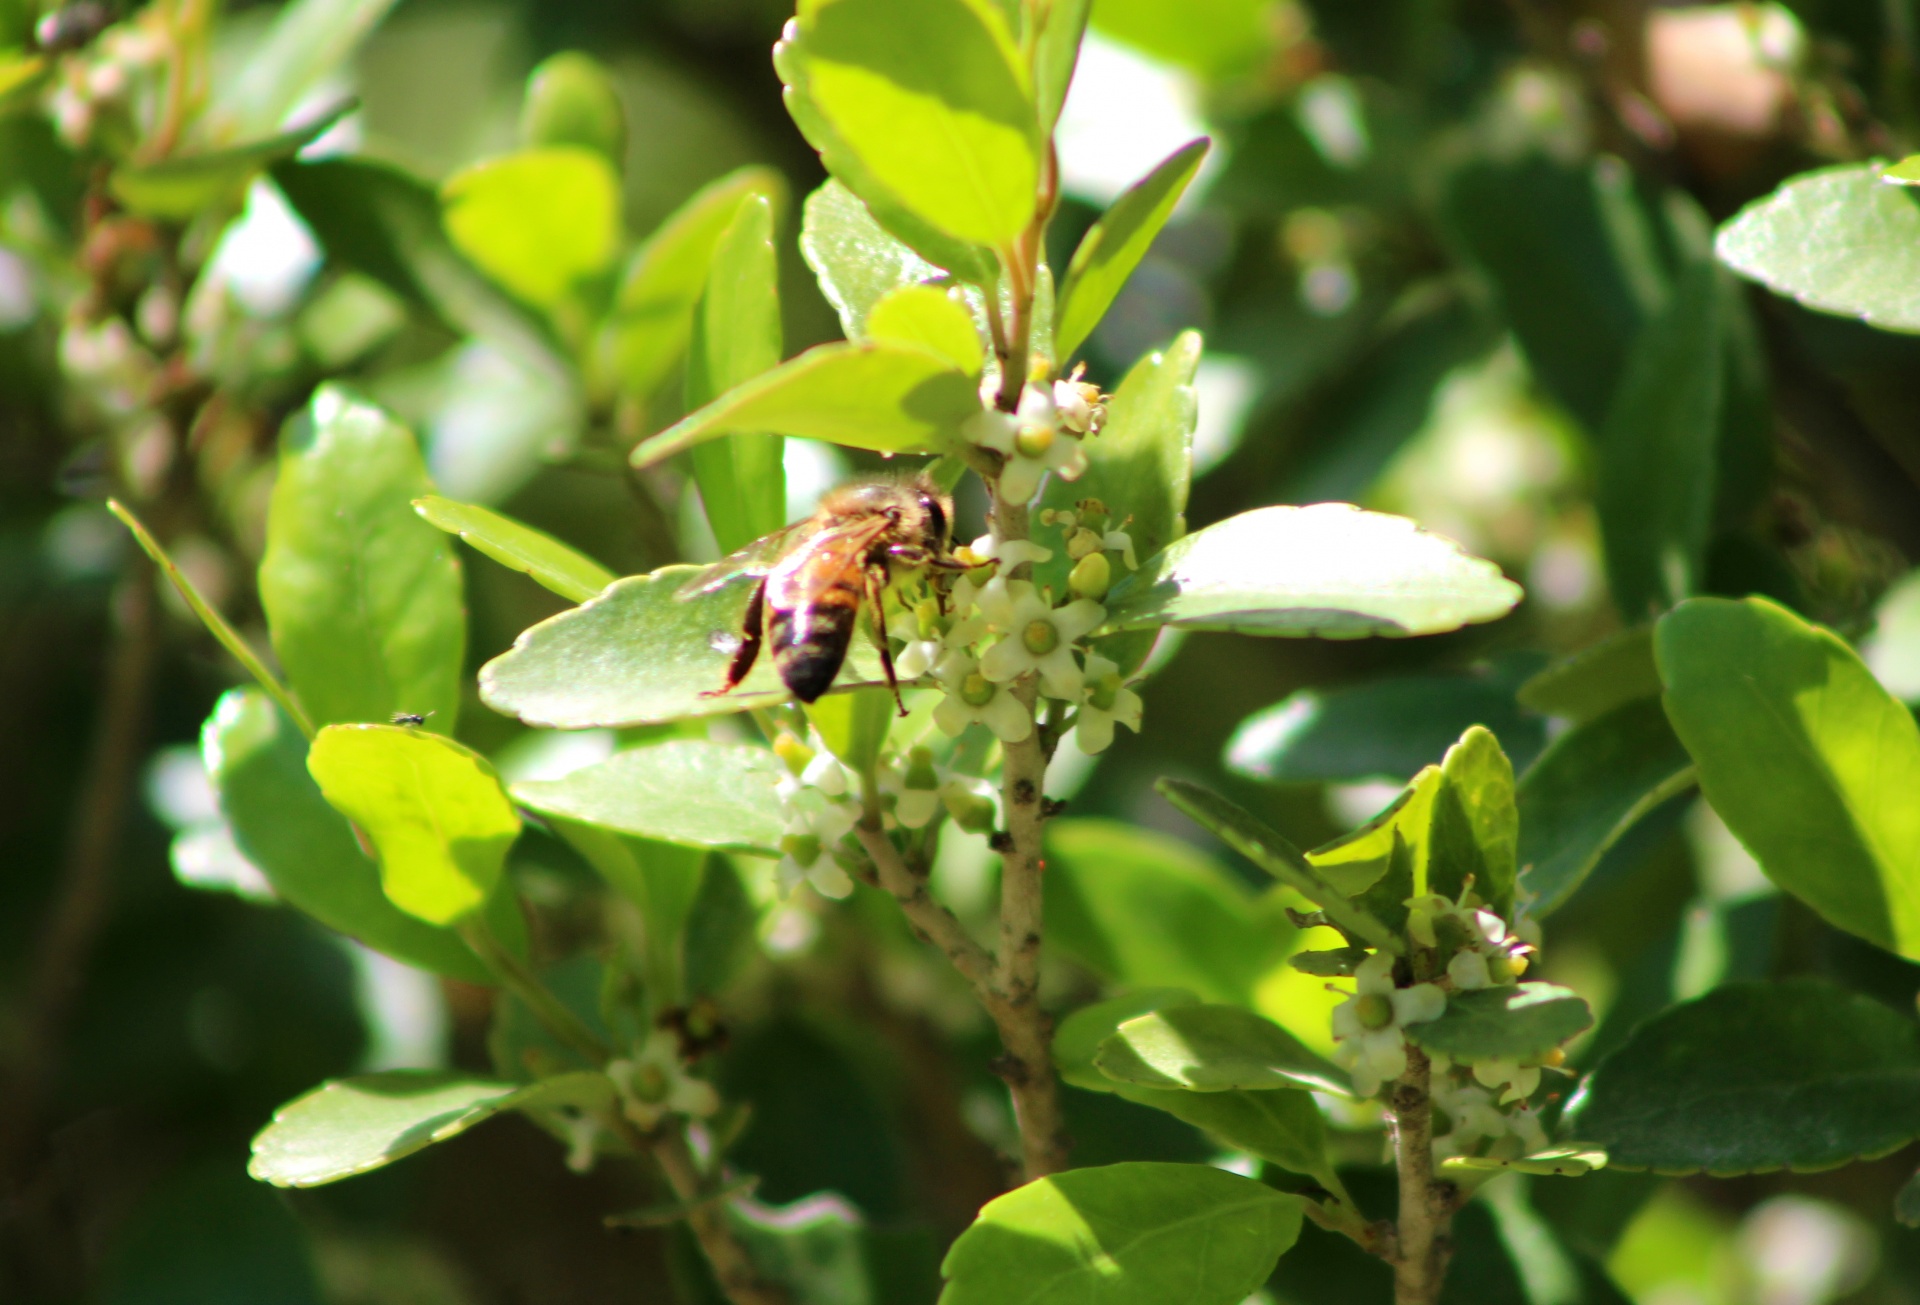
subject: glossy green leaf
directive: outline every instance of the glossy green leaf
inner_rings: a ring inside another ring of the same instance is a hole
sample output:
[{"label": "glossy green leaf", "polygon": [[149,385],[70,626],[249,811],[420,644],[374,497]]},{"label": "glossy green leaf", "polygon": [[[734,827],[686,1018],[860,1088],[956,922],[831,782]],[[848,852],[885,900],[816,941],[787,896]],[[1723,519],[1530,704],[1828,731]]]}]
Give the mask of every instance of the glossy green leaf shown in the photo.
[{"label": "glossy green leaf", "polygon": [[277,11],[264,38],[248,50],[246,59],[227,76],[213,78],[209,116],[242,137],[271,132],[283,125],[285,118],[348,62],[360,45],[393,7],[396,0],[295,0]]},{"label": "glossy green leaf", "polygon": [[465,614],[459,566],[447,537],[418,517],[411,502],[433,490],[413,434],[378,409],[331,385],[317,391],[306,414],[289,425],[267,515],[267,547],[258,573],[261,597],[276,654],[294,690],[316,726],[343,721],[384,722],[395,712],[434,714],[434,729],[451,730],[457,715],[465,636]]},{"label": "glossy green leaf", "polygon": [[277,1109],[271,1123],[254,1138],[248,1172],[258,1180],[282,1187],[312,1187],[368,1172],[455,1136],[507,1110],[540,1106],[601,1107],[612,1101],[612,1086],[602,1074],[584,1072],[564,1075],[528,1086],[433,1071],[393,1071],[330,1081]]},{"label": "glossy green leaf", "polygon": [[451,925],[476,915],[501,881],[506,854],[522,825],[490,764],[482,756],[440,735],[405,726],[370,725],[330,725],[319,732],[306,763],[327,801],[365,833],[378,854],[382,887],[397,907],[432,924]]},{"label": "glossy green leaf", "polygon": [[585,52],[569,50],[547,57],[529,76],[519,124],[521,142],[530,147],[575,146],[591,150],[605,157],[617,172],[622,166],[626,150],[627,128],[624,109],[610,73],[601,62]]},{"label": "glossy green leaf", "polygon": [[1750,203],[1720,229],[1714,245],[1719,258],[1736,272],[1815,310],[1859,319],[1886,330],[1920,332],[1920,297],[1913,288],[1920,283],[1920,204],[1906,187],[1885,184],[1876,165],[1845,164],[1800,174],[1786,181],[1770,195]]},{"label": "glossy green leaf", "polygon": [[1123,1085],[1100,1072],[1093,1062],[1100,1047],[1125,1022],[1152,1012],[1199,1004],[1199,998],[1187,989],[1159,987],[1139,989],[1079,1008],[1060,1020],[1055,1029],[1051,1050],[1054,1064],[1063,1082],[1085,1090],[1110,1093],[1118,1092]]},{"label": "glossy green leaf", "polygon": [[[646,930],[640,949],[641,976],[656,1008],[680,1003],[687,997],[684,934],[700,893],[706,869],[716,862],[703,847],[682,845],[618,832],[618,824],[570,818],[567,797],[578,798],[586,806],[605,792],[562,794],[556,811],[546,811],[534,802],[523,803],[547,816],[556,832],[615,890],[638,910]],[[614,800],[626,799],[623,810],[645,805],[649,795],[638,785],[628,785]],[[759,808],[742,802],[737,813],[756,823],[761,819]],[[697,824],[699,815],[678,819],[680,829]],[[700,809],[710,815],[720,802],[712,799]],[[646,808],[657,815],[659,805]]]},{"label": "glossy green leaf", "polygon": [[1513,1172],[1539,1176],[1562,1176],[1579,1177],[1605,1167],[1608,1161],[1607,1153],[1598,1149],[1578,1146],[1551,1148],[1525,1157],[1509,1159],[1457,1156],[1447,1158],[1439,1165],[1442,1173],[1448,1175],[1482,1175]]},{"label": "glossy green leaf", "polygon": [[334,265],[366,274],[408,302],[420,305],[451,329],[485,339],[565,393],[574,386],[571,369],[546,326],[532,311],[501,289],[453,246],[443,225],[439,198],[424,182],[392,166],[358,158],[331,158],[308,163],[286,161],[273,168],[273,179],[314,234]]},{"label": "glossy green leaf", "polygon": [[1139,1086],[1183,1089],[1208,1093],[1229,1090],[1310,1089],[1351,1096],[1347,1076],[1274,1022],[1240,1007],[1217,1005],[1178,1005],[1137,1016],[1120,1024],[1095,1053],[1094,1067],[1107,1078]]},{"label": "glossy green leaf", "polygon": [[785,205],[785,179],[771,169],[747,166],[705,186],[664,221],[633,254],[626,265],[600,345],[598,365],[605,371],[607,386],[637,399],[648,399],[666,381],[683,356],[691,336],[694,307],[706,287],[713,250],[745,201],[756,196],[765,198],[778,211]]},{"label": "glossy green leaf", "polygon": [[967,375],[977,377],[984,367],[984,349],[971,314],[947,292],[928,285],[905,285],[889,292],[875,304],[863,323],[868,339],[922,348],[940,357]]},{"label": "glossy green leaf", "polygon": [[1807,903],[1834,925],[1909,958],[1920,959],[1920,802],[1920,732],[1910,711],[1885,691],[1844,641],[1764,598],[1702,599],[1683,604],[1659,623],[1655,638],[1668,716],[1697,766],[1705,797],[1775,882]]},{"label": "glossy green leaf", "polygon": [[766,748],[692,740],[673,740],[618,752],[613,758],[554,780],[521,782],[512,786],[513,799],[536,812],[669,843],[777,854],[784,823],[781,804],[774,790],[784,766]]},{"label": "glossy green leaf", "polygon": [[1262,635],[1347,638],[1438,633],[1504,616],[1519,600],[1522,592],[1491,563],[1471,556],[1447,539],[1421,531],[1411,521],[1337,503],[1306,507],[1269,507],[1246,512],[1178,540],[1114,586],[1108,597],[1106,632],[1170,625]]},{"label": "glossy green leaf", "polygon": [[[1115,522],[1131,517],[1125,528],[1134,545],[1136,559],[1149,559],[1186,534],[1186,512],[1191,480],[1191,446],[1198,413],[1193,383],[1203,348],[1198,332],[1183,332],[1163,351],[1150,352],[1134,365],[1110,399],[1105,427],[1086,446],[1088,468],[1075,482],[1049,478],[1041,506],[1065,511],[1085,499],[1098,499],[1110,508]],[[1098,649],[1129,675],[1143,663],[1154,643],[1151,635],[1140,631],[1102,640]],[[1055,545],[1053,559],[1035,567],[1035,581],[1064,593],[1073,562],[1063,546]],[[1123,582],[1127,576],[1123,560],[1113,557],[1115,578]]]},{"label": "glossy green leaf", "polygon": [[307,743],[288,718],[257,690],[235,689],[222,696],[202,730],[202,755],[237,846],[264,873],[278,897],[322,924],[390,957],[470,983],[492,984],[492,976],[456,932],[428,924],[398,909],[382,891],[377,862],[362,851],[347,820],[329,806],[306,769]]},{"label": "glossy green leaf", "polygon": [[1457,899],[1472,878],[1474,889],[1499,916],[1511,915],[1517,868],[1518,816],[1512,767],[1493,734],[1480,725],[1470,727],[1444,757],[1441,768],[1441,786],[1435,797],[1426,890]]},{"label": "glossy green leaf", "polygon": [[1596,496],[1613,599],[1627,621],[1643,620],[1700,590],[1716,490],[1716,447],[1725,389],[1717,269],[1705,261],[1695,264],[1677,286],[1665,310],[1645,327],[1633,346],[1601,432],[1602,464]]},{"label": "glossy green leaf", "polygon": [[1037,12],[1037,29],[1029,35],[1033,46],[1034,94],[1039,124],[1043,137],[1052,134],[1068,93],[1091,8],[1091,0],[1053,0]]},{"label": "glossy green leaf", "polygon": [[1245,777],[1286,784],[1386,779],[1402,783],[1426,765],[1436,763],[1470,725],[1486,725],[1521,764],[1538,754],[1545,741],[1544,721],[1520,709],[1511,676],[1495,672],[1387,677],[1333,690],[1302,690],[1242,721],[1226,744],[1226,768]]},{"label": "glossy green leaf", "polygon": [[1087,232],[1073,253],[1060,293],[1055,328],[1055,357],[1070,359],[1096,327],[1158,235],[1205,158],[1211,142],[1202,137],[1183,146],[1121,195]]},{"label": "glossy green leaf", "polygon": [[734,389],[639,445],[632,454],[635,466],[652,465],[707,440],[736,432],[770,432],[888,453],[943,452],[957,443],[959,427],[980,408],[975,381],[943,358],[919,347],[874,343],[830,344],[816,347]]},{"label": "glossy green leaf", "polygon": [[1920,1137],[1920,1034],[1909,1016],[1822,980],[1804,978],[1775,983],[1732,983],[1650,1018],[1592,1072],[1570,1110],[1561,1131],[1605,1148],[1614,1168],[1729,1175],[1778,1170],[1816,1171],[1889,1153]]},{"label": "glossy green leaf", "polygon": [[[779,65],[791,101],[801,98],[833,134],[833,142],[813,139],[833,172],[864,198],[863,173],[918,218],[956,240],[997,247],[1011,242],[1025,229],[1035,210],[1039,174],[1036,114],[1022,60],[1001,10],[987,0],[817,0],[803,5],[784,35]],[[857,159],[860,173],[851,176],[839,166],[840,147]],[[796,112],[803,131],[810,125]]]},{"label": "glossy green leaf", "polygon": [[1237,1305],[1267,1278],[1277,1259],[1298,1238],[1303,1199],[1210,1166],[1136,1162],[1070,1171],[1032,1182],[988,1203],[950,1250],[941,1269],[948,1280],[941,1305],[1159,1305],[1175,1300],[1191,1305]]},{"label": "glossy green leaf", "polygon": [[489,276],[524,301],[550,311],[567,298],[581,282],[609,268],[621,236],[619,179],[603,154],[580,146],[550,146],[523,150],[473,164],[450,177],[442,188],[445,227],[454,245]]},{"label": "glossy green leaf", "polygon": [[1658,697],[1662,689],[1653,650],[1653,626],[1639,625],[1610,636],[1539,672],[1518,689],[1519,703],[1536,712],[1566,718],[1577,724],[1593,720],[1635,700]]},{"label": "glossy green leaf", "polygon": [[941,280],[946,273],[883,228],[858,196],[831,177],[808,197],[803,207],[800,251],[816,277],[822,293],[838,314],[844,333],[849,340],[866,339],[865,319],[880,299],[898,288]]},{"label": "glossy green leaf", "polygon": [[1212,79],[1251,72],[1273,49],[1276,38],[1270,8],[1261,0],[1201,0],[1194,4],[1170,5],[1153,0],[1094,0],[1092,22],[1098,30],[1164,61],[1174,63]]},{"label": "glossy green leaf", "polygon": [[[782,348],[773,204],[766,196],[750,194],[736,207],[735,216],[713,247],[705,289],[696,307],[688,357],[685,395],[688,408],[698,408],[780,363]],[[722,552],[729,553],[781,528],[786,522],[786,487],[780,435],[744,431],[692,447],[691,460],[706,516]]]},{"label": "glossy green leaf", "polygon": [[306,125],[259,140],[201,154],[182,154],[144,165],[125,163],[113,169],[107,183],[115,198],[130,210],[151,217],[183,221],[216,206],[238,203],[252,179],[280,160],[289,158],[336,123],[353,106],[344,103]]},{"label": "glossy green leaf", "polygon": [[1560,735],[1520,781],[1520,885],[1531,897],[1533,913],[1542,917],[1565,903],[1620,838],[1658,806],[1693,786],[1693,763],[1673,732],[1658,698],[1646,698],[1621,705]]},{"label": "glossy green leaf", "polygon": [[545,533],[482,506],[456,502],[430,493],[414,501],[414,507],[421,517],[439,529],[455,535],[485,555],[511,569],[527,575],[547,589],[577,603],[596,595],[616,578],[610,570]]},{"label": "glossy green leaf", "polygon": [[1250,894],[1223,869],[1187,845],[1166,836],[1110,821],[1065,819],[1048,823],[1047,834],[1046,912],[1049,942],[1097,973],[1120,984],[1187,988],[1218,1001],[1246,1002],[1253,988],[1284,956],[1290,932],[1283,924],[1258,918]]},{"label": "glossy green leaf", "polygon": [[856,773],[863,773],[876,766],[897,713],[894,694],[887,688],[870,688],[825,697],[805,707],[807,718],[832,753]]},{"label": "glossy green leaf", "polygon": [[[744,684],[724,696],[710,696],[723,684],[731,654],[715,647],[714,636],[737,637],[754,578],[746,577],[711,593],[677,597],[695,569],[673,566],[647,575],[623,578],[578,608],[564,612],[523,632],[510,650],[486,664],[480,672],[480,695],[486,705],[531,724],[564,729],[650,724],[770,706],[790,698],[768,657],[762,656]],[[878,682],[881,674],[869,641],[855,640],[838,688]]]},{"label": "glossy green leaf", "polygon": [[1493,1059],[1534,1061],[1592,1026],[1593,1014],[1585,1001],[1571,990],[1547,983],[1526,983],[1450,994],[1445,1012],[1436,1019],[1406,1026],[1407,1038],[1426,1050],[1443,1053],[1460,1062],[1471,1063]]},{"label": "glossy green leaf", "polygon": [[1397,952],[1403,948],[1392,930],[1368,912],[1352,904],[1347,893],[1333,884],[1294,846],[1251,813],[1219,795],[1185,780],[1161,779],[1155,786],[1173,805],[1257,865],[1325,911],[1330,921],[1346,932],[1373,945]]},{"label": "glossy green leaf", "polygon": [[51,71],[53,65],[44,54],[30,54],[17,50],[0,51],[0,112],[10,112],[17,107],[25,105]]},{"label": "glossy green leaf", "polygon": [[1920,184],[1920,156],[1911,154],[1886,167],[1881,171],[1881,181],[1897,185],[1909,185]]}]

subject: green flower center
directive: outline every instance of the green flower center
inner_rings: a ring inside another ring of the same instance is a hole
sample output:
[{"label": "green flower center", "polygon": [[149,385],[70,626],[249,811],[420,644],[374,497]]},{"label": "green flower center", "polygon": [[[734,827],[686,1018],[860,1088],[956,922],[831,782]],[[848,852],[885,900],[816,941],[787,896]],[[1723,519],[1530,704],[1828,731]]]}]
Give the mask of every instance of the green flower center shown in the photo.
[{"label": "green flower center", "polygon": [[960,696],[967,705],[974,707],[983,707],[992,701],[997,687],[977,671],[965,677],[960,689]]},{"label": "green flower center", "polygon": [[1020,431],[1015,440],[1015,447],[1022,456],[1036,460],[1043,458],[1051,448],[1057,435],[1051,428],[1040,426],[1026,428]]},{"label": "green flower center", "polygon": [[1021,639],[1023,646],[1031,653],[1037,656],[1043,656],[1052,652],[1058,647],[1060,641],[1058,631],[1049,620],[1037,619],[1028,623],[1022,632]]},{"label": "green flower center", "polygon": [[808,834],[787,834],[781,840],[780,847],[782,852],[800,865],[812,865],[823,852],[820,840],[816,835]]},{"label": "green flower center", "polygon": [[1361,1027],[1370,1031],[1379,1031],[1393,1024],[1394,1015],[1392,1003],[1387,996],[1376,993],[1367,993],[1356,998],[1355,1015]]},{"label": "green flower center", "polygon": [[1114,710],[1122,686],[1118,674],[1107,676],[1092,685],[1089,696],[1089,705],[1097,711],[1110,712]]}]

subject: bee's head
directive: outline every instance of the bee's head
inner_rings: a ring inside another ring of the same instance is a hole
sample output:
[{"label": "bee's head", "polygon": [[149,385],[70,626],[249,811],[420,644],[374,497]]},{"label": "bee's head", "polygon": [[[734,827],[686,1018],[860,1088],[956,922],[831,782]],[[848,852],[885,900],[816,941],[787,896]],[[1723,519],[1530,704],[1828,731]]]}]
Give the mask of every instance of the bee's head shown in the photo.
[{"label": "bee's head", "polygon": [[913,485],[915,500],[925,516],[926,532],[936,552],[944,553],[950,548],[952,541],[953,509],[951,498],[940,491],[929,477],[921,476]]}]

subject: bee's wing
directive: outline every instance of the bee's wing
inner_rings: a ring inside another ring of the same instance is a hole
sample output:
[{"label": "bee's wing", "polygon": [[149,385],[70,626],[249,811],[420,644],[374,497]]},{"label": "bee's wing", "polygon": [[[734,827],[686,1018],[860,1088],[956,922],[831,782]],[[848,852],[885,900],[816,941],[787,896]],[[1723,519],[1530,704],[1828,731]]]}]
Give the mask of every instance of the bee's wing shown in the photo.
[{"label": "bee's wing", "polygon": [[752,542],[724,558],[697,571],[676,590],[677,599],[686,600],[701,594],[715,591],[739,575],[766,575],[799,540],[818,528],[811,519],[794,524]]}]

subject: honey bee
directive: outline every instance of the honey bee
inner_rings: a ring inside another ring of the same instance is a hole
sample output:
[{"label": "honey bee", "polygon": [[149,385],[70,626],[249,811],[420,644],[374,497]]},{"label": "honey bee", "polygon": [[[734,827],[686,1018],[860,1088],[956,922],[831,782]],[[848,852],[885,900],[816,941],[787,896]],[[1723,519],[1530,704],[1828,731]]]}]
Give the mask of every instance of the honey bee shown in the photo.
[{"label": "honey bee", "polygon": [[926,569],[963,570],[967,565],[950,556],[953,512],[951,499],[923,474],[913,479],[866,479],[840,486],[824,495],[814,516],[755,542],[692,577],[679,592],[681,599],[713,591],[741,574],[760,577],[750,597],[723,686],[705,696],[720,696],[736,688],[753,669],[764,641],[770,638],[772,660],[783,682],[801,702],[812,703],[829,690],[847,655],[863,601],[868,606],[886,680],[904,716],[885,626],[882,596],[894,578]]}]

